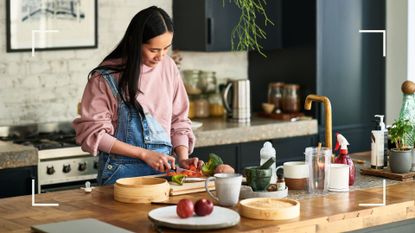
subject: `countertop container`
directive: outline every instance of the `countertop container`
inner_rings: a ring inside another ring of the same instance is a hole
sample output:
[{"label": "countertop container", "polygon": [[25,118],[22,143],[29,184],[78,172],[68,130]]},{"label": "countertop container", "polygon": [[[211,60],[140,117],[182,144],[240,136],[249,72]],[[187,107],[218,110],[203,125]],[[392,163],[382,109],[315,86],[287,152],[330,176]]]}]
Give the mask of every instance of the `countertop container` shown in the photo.
[{"label": "countertop container", "polygon": [[300,212],[300,204],[298,201],[291,199],[266,198],[265,198],[251,198],[240,201],[240,214],[245,217],[254,219],[271,220],[285,220],[295,218],[299,216]]},{"label": "countertop container", "polygon": [[165,201],[169,198],[170,186],[166,179],[150,177],[134,177],[130,178],[126,178],[118,179],[114,185],[114,199],[121,202],[128,203],[143,203],[160,202]]}]

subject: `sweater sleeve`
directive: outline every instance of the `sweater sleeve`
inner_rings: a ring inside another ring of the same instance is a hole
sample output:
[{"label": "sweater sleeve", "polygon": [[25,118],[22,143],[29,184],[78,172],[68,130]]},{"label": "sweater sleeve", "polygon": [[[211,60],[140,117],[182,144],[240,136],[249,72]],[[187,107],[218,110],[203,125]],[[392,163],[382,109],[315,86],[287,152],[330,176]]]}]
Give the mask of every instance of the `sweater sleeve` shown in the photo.
[{"label": "sweater sleeve", "polygon": [[81,145],[82,150],[86,151],[94,155],[97,155],[98,151],[110,152],[116,138],[112,136],[114,133],[114,127],[113,122],[116,122],[117,112],[117,102],[105,80],[98,74],[93,76],[89,79],[84,91],[81,103],[80,116],[73,121],[73,126],[76,132],[76,142]]},{"label": "sweater sleeve", "polygon": [[191,127],[191,122],[188,117],[189,102],[185,88],[179,72],[176,66],[175,68],[175,78],[176,82],[175,89],[175,95],[173,99],[172,119],[171,132],[171,139],[173,148],[180,146],[184,146],[188,148],[189,153],[190,155],[193,151],[196,140]]}]

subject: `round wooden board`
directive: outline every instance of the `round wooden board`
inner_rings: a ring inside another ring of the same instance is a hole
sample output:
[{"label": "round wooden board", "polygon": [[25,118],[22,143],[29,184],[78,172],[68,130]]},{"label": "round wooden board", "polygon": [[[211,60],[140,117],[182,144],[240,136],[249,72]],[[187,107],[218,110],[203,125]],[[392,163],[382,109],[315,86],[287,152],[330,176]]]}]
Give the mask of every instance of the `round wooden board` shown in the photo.
[{"label": "round wooden board", "polygon": [[299,216],[300,212],[300,204],[298,201],[291,199],[267,198],[251,198],[240,201],[240,214],[245,217],[254,219],[269,220],[285,220],[295,218]]}]

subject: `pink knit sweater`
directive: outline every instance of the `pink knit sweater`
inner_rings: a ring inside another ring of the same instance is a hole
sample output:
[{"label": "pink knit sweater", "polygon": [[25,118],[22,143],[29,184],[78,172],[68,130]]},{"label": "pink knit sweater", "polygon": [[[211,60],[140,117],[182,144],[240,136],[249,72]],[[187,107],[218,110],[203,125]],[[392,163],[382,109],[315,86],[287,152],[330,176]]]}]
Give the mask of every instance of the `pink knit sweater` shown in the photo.
[{"label": "pink knit sweater", "polygon": [[[144,93],[138,95],[138,101],[142,105],[145,112],[150,112],[153,117],[163,126],[167,133],[170,133],[173,148],[182,145],[189,148],[189,154],[193,151],[195,140],[188,114],[189,102],[180,74],[174,62],[169,56],[165,56],[163,60],[156,66],[152,68],[142,65],[141,69],[142,73],[139,84],[139,89]],[[77,143],[81,145],[82,149],[96,156],[99,151],[110,152],[111,149],[116,139],[113,135],[117,126],[117,116],[118,104],[105,80],[96,72],[88,81],[83,94],[81,105],[81,116],[73,121],[73,126],[77,134],[76,139]],[[119,74],[113,74],[115,78],[119,78]]]}]

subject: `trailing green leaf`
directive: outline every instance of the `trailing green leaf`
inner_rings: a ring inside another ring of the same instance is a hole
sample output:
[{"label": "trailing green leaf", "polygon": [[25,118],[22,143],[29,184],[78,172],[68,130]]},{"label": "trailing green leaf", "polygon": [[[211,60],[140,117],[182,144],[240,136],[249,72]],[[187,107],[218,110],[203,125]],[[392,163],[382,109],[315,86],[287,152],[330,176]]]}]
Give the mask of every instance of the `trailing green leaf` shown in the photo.
[{"label": "trailing green leaf", "polygon": [[[266,0],[229,0],[229,2],[233,2],[241,11],[241,15],[237,24],[233,29],[231,33],[231,44],[233,50],[248,50],[250,49],[258,51],[262,56],[267,57],[262,51],[262,46],[258,42],[259,39],[266,39],[266,32],[257,25],[256,20],[257,14],[260,14],[264,16],[264,23],[265,27],[268,24],[275,25],[268,17],[265,10]],[[235,48],[235,41],[236,38],[238,42]]]}]

